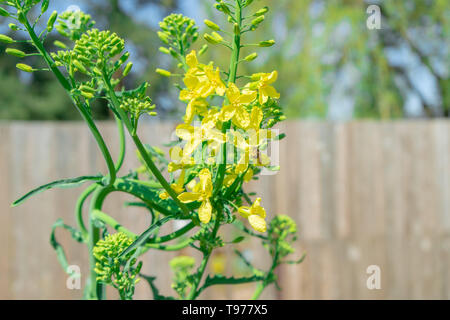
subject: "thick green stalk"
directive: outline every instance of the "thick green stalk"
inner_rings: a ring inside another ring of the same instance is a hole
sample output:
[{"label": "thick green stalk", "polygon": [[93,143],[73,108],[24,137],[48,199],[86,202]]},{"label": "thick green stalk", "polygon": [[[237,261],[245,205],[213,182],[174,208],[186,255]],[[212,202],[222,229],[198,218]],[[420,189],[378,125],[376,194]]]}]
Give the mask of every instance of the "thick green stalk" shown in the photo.
[{"label": "thick green stalk", "polygon": [[125,139],[124,126],[123,122],[119,117],[115,116],[115,118],[119,135],[119,155],[115,165],[116,171],[117,173],[120,170],[123,164],[125,156],[126,148],[126,143]]},{"label": "thick green stalk", "polygon": [[[232,54],[230,64],[229,76],[228,80],[228,84],[234,83],[236,82],[237,70],[239,62],[240,53],[241,45],[241,36],[239,32],[239,34],[235,33],[234,36],[232,46]],[[217,177],[215,183],[215,188],[214,195],[217,195],[222,187],[225,176],[225,174],[227,163],[227,145],[228,144],[224,143],[222,149],[222,162],[218,169]],[[242,10],[241,5],[239,0],[236,0],[236,9],[235,18],[238,24],[240,30],[242,26]],[[231,120],[223,124],[222,133],[226,134],[227,130],[229,130],[231,126]]]},{"label": "thick green stalk", "polygon": [[101,135],[92,118],[84,106],[72,96],[69,94],[72,88],[70,84],[58,68],[38,37],[27,19],[24,24],[25,27],[30,36],[32,42],[43,58],[50,69],[64,88],[79,111],[86,122],[98,145],[105,159],[109,172],[109,184],[113,184],[116,178],[116,173],[115,166],[110,153],[102,136]]},{"label": "thick green stalk", "polygon": [[256,300],[259,299],[260,296],[264,290],[264,289],[272,282],[268,280],[270,279],[273,272],[277,266],[278,264],[278,250],[275,254],[271,268],[267,273],[264,279],[260,282],[255,291],[252,297],[252,300]]}]

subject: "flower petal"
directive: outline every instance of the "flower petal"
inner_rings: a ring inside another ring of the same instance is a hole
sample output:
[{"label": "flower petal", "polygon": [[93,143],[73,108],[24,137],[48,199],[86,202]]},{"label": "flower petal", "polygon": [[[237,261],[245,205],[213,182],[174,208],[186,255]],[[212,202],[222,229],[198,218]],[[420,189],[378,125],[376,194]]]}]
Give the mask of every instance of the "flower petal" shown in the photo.
[{"label": "flower petal", "polygon": [[267,227],[266,222],[263,218],[258,215],[252,215],[248,217],[248,219],[250,224],[256,231],[261,232],[261,233],[266,232]]},{"label": "flower petal", "polygon": [[201,194],[199,193],[195,193],[185,192],[178,195],[178,199],[183,203],[188,203],[192,202],[197,201],[201,198]]},{"label": "flower petal", "polygon": [[211,219],[212,207],[212,206],[209,200],[208,199],[204,201],[203,201],[200,207],[198,212],[200,221],[205,224],[209,223]]}]

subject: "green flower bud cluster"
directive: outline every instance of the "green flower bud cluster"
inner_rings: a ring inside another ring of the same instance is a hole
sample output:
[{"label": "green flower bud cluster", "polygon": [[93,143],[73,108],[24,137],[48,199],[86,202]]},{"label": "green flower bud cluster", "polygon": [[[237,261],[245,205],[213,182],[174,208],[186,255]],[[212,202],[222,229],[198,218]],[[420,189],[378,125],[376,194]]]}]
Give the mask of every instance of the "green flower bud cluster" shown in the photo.
[{"label": "green flower bud cluster", "polygon": [[270,100],[265,104],[263,109],[264,113],[264,121],[266,122],[267,128],[271,128],[275,126],[276,124],[285,120],[286,120],[286,117],[283,112],[277,101],[272,99],[268,99]]},{"label": "green flower bud cluster", "polygon": [[79,40],[81,38],[82,34],[86,32],[94,26],[96,22],[92,20],[91,16],[83,12],[78,10],[79,11],[66,11],[61,14],[58,18],[56,28],[59,34],[63,36],[68,38],[73,41]]},{"label": "green flower bud cluster", "polygon": [[99,240],[93,250],[93,254],[97,260],[95,271],[97,274],[97,280],[106,284],[109,284],[115,287],[119,292],[122,299],[131,299],[134,293],[134,289],[139,280],[138,276],[143,262],[139,262],[136,266],[136,260],[135,258],[127,264],[131,267],[125,269],[121,266],[126,262],[126,259],[130,259],[133,253],[131,253],[123,260],[119,259],[120,254],[133,243],[133,240],[123,233],[118,233],[106,236],[104,240]]},{"label": "green flower bud cluster", "polygon": [[278,215],[272,219],[268,228],[269,248],[270,253],[273,255],[278,251],[278,258],[280,259],[294,252],[295,251],[291,244],[297,239],[297,225],[293,219],[286,215]]},{"label": "green flower bud cluster", "polygon": [[134,98],[128,98],[123,100],[121,106],[120,104],[120,108],[124,109],[126,112],[130,113],[131,117],[135,120],[138,120],[141,115],[146,113],[152,116],[156,116],[158,114],[152,110],[156,109],[155,108],[155,105],[152,105],[152,100],[148,97],[146,97],[142,99]]},{"label": "green flower bud cluster", "polygon": [[158,31],[158,35],[162,42],[166,44],[169,47],[161,47],[160,51],[164,53],[172,55],[175,58],[181,61],[181,58],[185,56],[191,46],[199,37],[198,30],[194,20],[179,14],[171,14],[164,19],[159,25],[162,31]]},{"label": "green flower bud cluster", "polygon": [[169,264],[174,274],[172,288],[178,293],[181,298],[185,298],[187,289],[191,286],[191,278],[190,274],[195,265],[195,259],[191,257],[187,256],[179,256],[172,259]]}]

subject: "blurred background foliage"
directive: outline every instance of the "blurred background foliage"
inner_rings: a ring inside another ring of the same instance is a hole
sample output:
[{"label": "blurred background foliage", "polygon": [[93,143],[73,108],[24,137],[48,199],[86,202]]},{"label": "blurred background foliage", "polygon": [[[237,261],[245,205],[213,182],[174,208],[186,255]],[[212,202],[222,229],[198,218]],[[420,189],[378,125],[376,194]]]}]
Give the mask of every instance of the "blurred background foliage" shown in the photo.
[{"label": "blurred background foliage", "polygon": [[[278,70],[280,75],[277,86],[282,95],[281,103],[288,117],[346,120],[354,118],[373,118],[382,119],[424,117],[448,117],[450,104],[450,47],[450,2],[446,0],[365,1],[357,0],[255,0],[254,9],[268,5],[271,9],[264,23],[244,40],[250,43],[275,38],[278,44],[270,49],[256,49],[260,56],[254,62],[241,64],[241,75],[254,72]],[[178,92],[172,80],[157,75],[154,69],[161,67],[175,71],[170,58],[157,51],[162,44],[156,35],[159,21],[172,12],[182,13],[195,19],[203,32],[205,28],[202,21],[207,17],[225,27],[222,16],[213,7],[214,0],[53,0],[50,5],[60,13],[75,4],[96,19],[98,28],[109,28],[127,40],[127,47],[135,64],[132,75],[125,86],[132,87],[145,80],[152,84],[149,93],[157,105],[159,114],[165,117],[179,116],[184,106],[177,101]],[[37,120],[70,120],[79,119],[77,112],[49,73],[37,72],[31,75],[16,70],[16,58],[0,54],[0,119]],[[371,14],[366,11],[370,4],[379,5],[382,14],[380,30],[368,30],[366,23]],[[226,49],[211,47],[202,59],[221,61],[221,68],[227,68],[229,55]],[[98,120],[112,117],[106,106],[99,104],[94,109]],[[12,35],[7,26],[11,21],[0,19],[0,33]],[[55,33],[47,41],[50,46],[59,37]],[[40,63],[29,58],[24,62],[35,65]],[[252,52],[251,48],[245,48],[242,56]],[[195,47],[200,48],[204,41],[200,40]],[[4,52],[6,46],[0,45],[0,53]],[[18,44],[19,49],[27,48]]]}]

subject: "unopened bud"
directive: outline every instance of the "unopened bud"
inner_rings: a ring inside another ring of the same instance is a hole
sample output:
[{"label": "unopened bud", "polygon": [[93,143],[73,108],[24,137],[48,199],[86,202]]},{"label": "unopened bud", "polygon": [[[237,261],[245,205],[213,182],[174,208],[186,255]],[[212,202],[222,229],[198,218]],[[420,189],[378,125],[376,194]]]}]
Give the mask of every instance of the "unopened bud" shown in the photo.
[{"label": "unopened bud", "polygon": [[27,21],[27,19],[23,11],[22,10],[18,10],[17,13],[18,19],[20,23],[25,24]]},{"label": "unopened bud", "polygon": [[14,31],[20,30],[19,29],[19,27],[13,23],[10,23],[9,26],[10,29]]},{"label": "unopened bud", "polygon": [[45,13],[48,9],[50,0],[49,2],[49,0],[43,0],[41,7],[41,13]]},{"label": "unopened bud", "polygon": [[265,17],[266,16],[262,15],[260,16],[259,16],[253,20],[252,20],[251,24],[254,26],[258,26],[260,23],[264,21]]},{"label": "unopened bud", "polygon": [[31,73],[35,71],[31,66],[24,64],[20,63],[15,66],[20,70],[24,71],[25,72]]},{"label": "unopened bud", "polygon": [[160,46],[159,51],[165,54],[170,54],[169,48],[168,50],[166,47],[161,47]]},{"label": "unopened bud", "polygon": [[83,73],[87,73],[87,71],[85,67],[81,62],[77,60],[73,60],[73,64],[79,71]]},{"label": "unopened bud", "polygon": [[26,53],[20,50],[15,49],[11,48],[7,48],[6,51],[7,54],[21,58],[25,57],[26,55]]},{"label": "unopened bud", "polygon": [[53,11],[53,12],[50,17],[47,23],[47,31],[50,32],[53,30],[54,26],[55,23],[58,15],[57,11]]},{"label": "unopened bud", "polygon": [[168,37],[168,35],[166,33],[162,32],[159,31],[157,34],[161,41],[167,44],[169,44]]},{"label": "unopened bud", "polygon": [[204,20],[205,25],[211,29],[215,31],[219,31],[220,29],[220,27],[218,25],[211,21],[206,19],[207,20]]},{"label": "unopened bud", "polygon": [[14,41],[11,37],[1,34],[0,34],[0,42],[7,43],[7,44],[15,42]]},{"label": "unopened bud", "polygon": [[263,15],[269,11],[269,9],[267,6],[259,10],[254,14],[255,16],[259,16]]},{"label": "unopened bud", "polygon": [[158,68],[157,67],[156,72],[159,74],[166,77],[171,77],[172,73],[171,75],[171,72],[168,71],[163,69]]},{"label": "unopened bud", "polygon": [[261,41],[259,44],[260,47],[270,47],[274,45],[275,43],[275,41],[273,40],[268,40],[266,41]]},{"label": "unopened bud", "polygon": [[60,48],[63,49],[67,49],[67,46],[62,42],[58,40],[55,40],[54,43],[55,46]]},{"label": "unopened bud", "polygon": [[259,55],[255,52],[256,53],[253,53],[245,57],[244,60],[249,62],[255,60],[258,56]]},{"label": "unopened bud", "polygon": [[212,44],[218,44],[221,42],[216,40],[218,39],[216,39],[209,34],[205,34],[204,37],[204,39],[208,42]]},{"label": "unopened bud", "polygon": [[204,54],[208,49],[208,45],[206,44],[204,45],[203,45],[201,49],[200,49],[198,53],[199,55],[200,56]]},{"label": "unopened bud", "polygon": [[129,62],[125,68],[123,72],[123,76],[126,77],[130,72],[133,66],[133,63],[131,62]]},{"label": "unopened bud", "polygon": [[240,35],[241,31],[240,33],[240,28],[238,24],[239,23],[234,23],[234,34],[236,35]]}]

